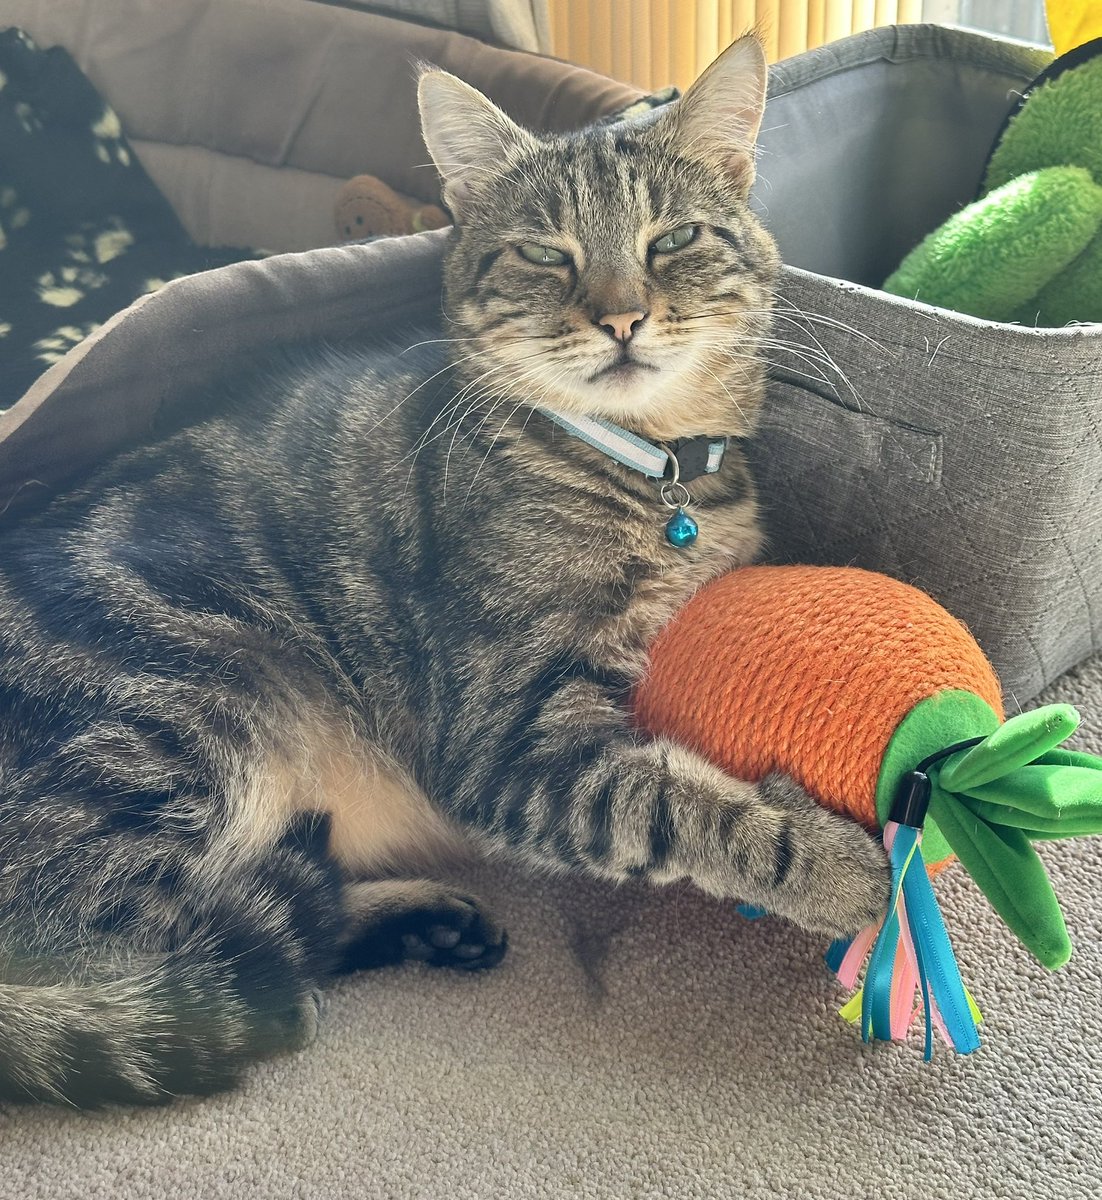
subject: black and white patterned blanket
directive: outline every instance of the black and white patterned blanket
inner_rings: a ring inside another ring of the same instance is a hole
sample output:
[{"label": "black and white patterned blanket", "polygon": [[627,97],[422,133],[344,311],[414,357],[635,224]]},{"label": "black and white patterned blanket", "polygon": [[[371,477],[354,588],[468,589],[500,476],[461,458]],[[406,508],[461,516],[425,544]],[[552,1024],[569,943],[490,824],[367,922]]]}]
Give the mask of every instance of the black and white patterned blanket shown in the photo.
[{"label": "black and white patterned blanket", "polygon": [[23,31],[0,30],[0,410],[13,404],[46,368],[117,311],[170,279],[255,256],[253,250],[199,247],[189,238],[169,204],[153,184],[123,135],[118,118],[63,48],[39,49]]}]

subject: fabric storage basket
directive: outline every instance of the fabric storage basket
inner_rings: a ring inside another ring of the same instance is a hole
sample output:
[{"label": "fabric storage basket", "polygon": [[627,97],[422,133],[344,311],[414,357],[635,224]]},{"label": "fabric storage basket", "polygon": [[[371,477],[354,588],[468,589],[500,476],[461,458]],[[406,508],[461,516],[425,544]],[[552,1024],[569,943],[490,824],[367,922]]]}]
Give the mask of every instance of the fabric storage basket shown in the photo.
[{"label": "fabric storage basket", "polygon": [[775,560],[851,564],[882,570],[928,590],[967,623],[997,667],[1011,709],[1102,644],[1102,324],[1043,330],[986,322],[888,295],[875,288],[925,234],[974,197],[987,155],[1015,95],[1052,58],[1048,52],[934,25],[874,30],[781,63],[772,71],[755,197],[786,261],[776,337],[801,343],[798,353],[775,351],[769,400],[753,450]]}]

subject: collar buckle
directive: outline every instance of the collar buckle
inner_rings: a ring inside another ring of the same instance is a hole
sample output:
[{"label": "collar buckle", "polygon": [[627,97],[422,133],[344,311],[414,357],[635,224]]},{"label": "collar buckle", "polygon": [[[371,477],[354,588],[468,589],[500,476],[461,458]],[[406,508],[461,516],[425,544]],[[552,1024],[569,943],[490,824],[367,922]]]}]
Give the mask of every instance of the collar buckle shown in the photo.
[{"label": "collar buckle", "polygon": [[673,481],[690,482],[709,472],[709,463],[712,452],[712,445],[715,440],[705,435],[701,435],[690,438],[680,439],[664,444],[670,456],[663,474],[664,479]]}]

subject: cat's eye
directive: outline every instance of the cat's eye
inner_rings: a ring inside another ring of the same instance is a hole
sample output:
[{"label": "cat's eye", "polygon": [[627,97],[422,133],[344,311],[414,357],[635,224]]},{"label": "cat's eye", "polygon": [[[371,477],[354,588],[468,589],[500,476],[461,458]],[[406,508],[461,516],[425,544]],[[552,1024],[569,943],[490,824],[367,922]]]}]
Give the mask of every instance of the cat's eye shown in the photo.
[{"label": "cat's eye", "polygon": [[669,253],[683,248],[695,239],[699,227],[690,223],[671,230],[654,241],[651,245],[651,249],[656,253]]},{"label": "cat's eye", "polygon": [[525,243],[518,246],[519,253],[529,262],[543,266],[556,266],[565,264],[568,260],[568,255],[561,251],[549,246],[532,243]]}]

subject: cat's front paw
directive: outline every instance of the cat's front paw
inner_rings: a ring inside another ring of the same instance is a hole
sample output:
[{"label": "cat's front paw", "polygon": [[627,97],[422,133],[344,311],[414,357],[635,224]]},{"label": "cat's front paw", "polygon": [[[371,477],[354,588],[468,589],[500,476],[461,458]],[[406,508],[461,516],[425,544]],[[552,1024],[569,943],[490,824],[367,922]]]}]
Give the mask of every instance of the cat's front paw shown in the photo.
[{"label": "cat's front paw", "polygon": [[836,938],[850,936],[885,917],[890,897],[891,866],[882,844],[855,821],[823,808],[788,776],[777,774],[766,777],[759,786],[762,798],[785,813],[791,823],[786,845],[790,863],[770,894],[755,899],[774,912],[787,917],[806,930]]}]

